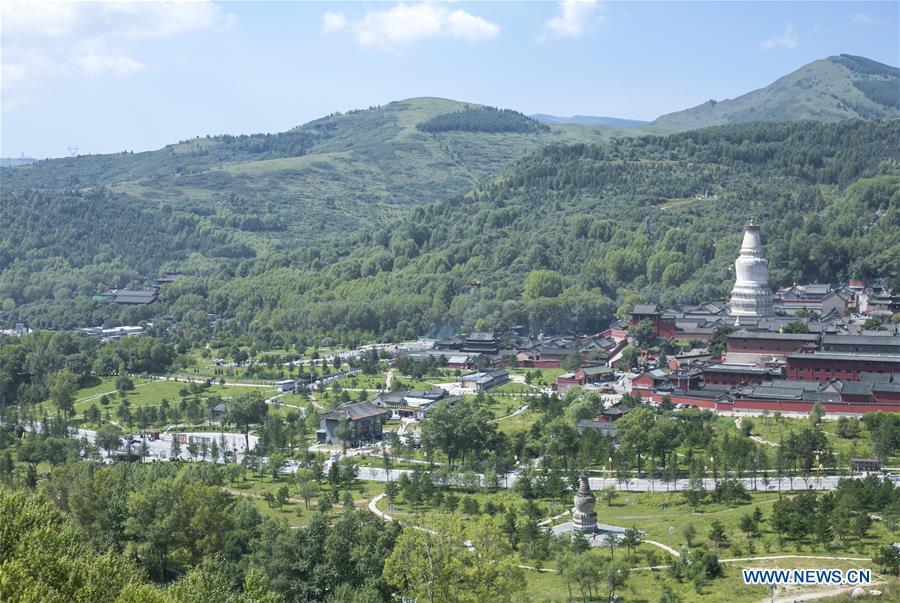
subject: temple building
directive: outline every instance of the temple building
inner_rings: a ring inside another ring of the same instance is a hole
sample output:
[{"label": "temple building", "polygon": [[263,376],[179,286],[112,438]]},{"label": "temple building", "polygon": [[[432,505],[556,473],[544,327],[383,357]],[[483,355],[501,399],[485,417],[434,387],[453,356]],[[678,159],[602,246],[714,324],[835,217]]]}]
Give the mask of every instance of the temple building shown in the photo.
[{"label": "temple building", "polygon": [[735,262],[736,281],[731,293],[729,304],[729,312],[732,316],[741,317],[765,317],[774,315],[772,304],[772,292],[768,284],[768,263],[763,249],[759,226],[754,224],[752,218],[745,228],[743,240],[739,256]]}]

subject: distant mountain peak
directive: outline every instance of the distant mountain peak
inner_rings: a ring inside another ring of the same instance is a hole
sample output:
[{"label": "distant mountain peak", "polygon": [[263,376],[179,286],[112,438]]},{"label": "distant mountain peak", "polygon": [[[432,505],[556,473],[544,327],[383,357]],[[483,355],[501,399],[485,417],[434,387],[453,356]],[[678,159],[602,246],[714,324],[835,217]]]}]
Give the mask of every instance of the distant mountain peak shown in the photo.
[{"label": "distant mountain peak", "polygon": [[870,119],[900,117],[900,69],[864,57],[842,54],[814,61],[782,77],[765,87],[732,99],[706,102],[695,107],[661,116],[652,124],[674,130],[681,130],[736,123],[767,121],[794,121],[801,120],[834,121],[857,118]]},{"label": "distant mountain peak", "polygon": [[600,125],[622,127],[632,127],[646,125],[651,122],[645,121],[603,116],[592,116],[576,115],[568,117],[545,114],[531,114],[530,117],[542,123],[550,125],[581,125],[596,126]]}]

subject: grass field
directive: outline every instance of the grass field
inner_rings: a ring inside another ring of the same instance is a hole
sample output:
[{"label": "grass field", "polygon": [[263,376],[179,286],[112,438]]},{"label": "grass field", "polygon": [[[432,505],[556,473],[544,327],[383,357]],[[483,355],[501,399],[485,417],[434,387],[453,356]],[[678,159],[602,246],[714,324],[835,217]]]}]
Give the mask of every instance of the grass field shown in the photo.
[{"label": "grass field", "polygon": [[[679,549],[685,545],[684,528],[690,523],[698,532],[693,541],[694,548],[715,548],[708,538],[709,525],[715,519],[724,524],[729,542],[719,550],[719,559],[787,555],[827,557],[822,559],[749,560],[723,563],[723,576],[707,583],[698,591],[692,583],[679,583],[664,570],[633,570],[622,595],[625,601],[657,601],[665,584],[679,593],[684,601],[716,602],[720,601],[759,602],[770,592],[766,587],[744,585],[740,571],[744,568],[866,568],[877,570],[869,560],[876,545],[894,541],[898,534],[890,532],[881,522],[875,522],[869,537],[862,541],[850,541],[839,551],[826,551],[821,545],[785,540],[781,546],[768,525],[772,505],[779,495],[771,493],[753,494],[750,502],[733,508],[718,504],[710,504],[697,511],[687,506],[680,494],[656,493],[618,493],[611,506],[599,501],[596,508],[599,522],[626,527],[635,526],[645,533],[643,537]],[[567,584],[559,573],[560,567],[553,561],[543,563],[521,558],[521,564],[555,570],[546,572],[525,571],[529,601],[581,601],[576,590],[569,600]],[[635,552],[629,564],[635,568],[666,564],[672,559],[668,552],[645,542]],[[425,512],[432,510],[425,504],[413,508],[399,496],[391,510],[383,498],[378,507],[398,519],[416,523]],[[740,531],[738,522],[743,514],[752,512],[756,506],[763,511],[762,535],[749,539]],[[509,507],[521,505],[523,501],[515,492],[456,494],[473,498],[483,505],[487,500]],[[568,509],[561,501],[543,500],[538,503],[543,514],[549,518]],[[590,551],[600,559],[607,559],[610,552],[606,548]],[[841,561],[833,557],[855,557],[866,561]],[[789,591],[786,586],[778,594],[803,593],[802,589]],[[625,550],[619,549],[613,554],[624,558]],[[896,589],[895,578],[886,585]],[[599,600],[606,600],[605,590]]]},{"label": "grass field", "polygon": [[[308,510],[300,494],[293,474],[284,474],[274,481],[269,473],[261,477],[258,473],[246,471],[243,481],[227,482],[224,487],[233,495],[247,498],[266,516],[284,519],[293,527],[306,525],[319,507],[319,500],[323,497],[331,494],[335,489],[324,480],[319,484],[313,482],[314,492]],[[349,491],[353,498],[355,508],[365,509],[372,498],[383,492],[385,485],[375,482],[356,481],[350,490],[338,489],[340,500],[343,501],[344,493]],[[288,486],[289,496],[292,501],[280,506],[271,506],[263,497],[267,492],[273,495],[283,486]],[[342,501],[332,507],[331,514],[338,515],[343,507]]]},{"label": "grass field", "polygon": [[[645,533],[645,538],[666,544],[676,549],[685,544],[684,528],[691,523],[697,532],[693,546],[714,546],[707,538],[710,522],[717,520],[723,524],[729,541],[720,550],[721,558],[786,554],[809,555],[869,556],[879,543],[893,542],[897,537],[882,521],[875,521],[867,537],[863,540],[847,539],[839,552],[829,551],[821,544],[813,542],[796,542],[785,539],[781,544],[769,524],[772,506],[779,497],[777,493],[752,493],[748,503],[730,507],[724,504],[706,503],[696,511],[686,503],[684,496],[678,493],[646,493],[618,492],[610,506],[598,499],[596,509],[600,523],[629,527],[635,526]],[[757,506],[763,513],[760,535],[749,537],[738,528],[741,516],[752,513]],[[470,495],[482,504],[489,499],[496,503],[501,502],[507,506],[524,504],[524,500],[515,492],[502,491],[493,494],[477,493]],[[544,499],[538,502],[546,518],[567,511],[569,502]],[[412,509],[400,499],[395,504],[396,515],[406,517],[432,510],[426,504]],[[388,511],[384,499],[379,506],[382,510]],[[673,534],[669,536],[669,528],[673,529]]]},{"label": "grass field", "polygon": [[[741,572],[742,568],[835,568],[846,569],[863,567],[876,570],[871,563],[833,560],[797,559],[744,561],[723,564],[723,575],[707,583],[699,590],[691,583],[679,583],[664,570],[642,570],[632,571],[624,589],[617,593],[624,601],[649,603],[659,601],[664,587],[668,586],[679,595],[681,601],[711,603],[759,603],[767,600],[772,592],[766,586],[748,586],[743,583]],[[583,601],[576,587],[570,600],[564,578],[557,572],[526,571],[527,591],[531,601],[560,603],[570,601]],[[875,586],[883,591],[891,589],[872,601],[898,600],[891,595],[898,593],[896,578]],[[798,595],[813,589],[781,587],[775,592],[778,597]],[[607,601],[607,592],[598,579],[598,587],[601,596],[593,601]],[[640,558],[653,548],[645,544],[637,549],[636,556]],[[593,551],[587,553],[602,558],[608,558],[606,551]]]},{"label": "grass field", "polygon": [[[185,393],[191,384],[184,382],[150,379],[133,378],[134,389],[124,392],[133,414],[137,409],[147,406],[159,406],[164,398],[169,402],[170,407],[177,406],[182,399],[197,397],[204,401],[217,396],[225,401],[239,394],[257,392],[265,396],[273,395],[274,391],[270,386],[253,387],[221,385],[215,384],[199,394]],[[90,407],[96,405],[102,416],[108,411],[112,420],[117,420],[118,412],[122,402],[122,398],[115,388],[115,378],[103,378],[97,383],[79,390],[75,395],[74,413],[77,418],[81,418]],[[41,403],[37,408],[41,412],[46,411],[52,414],[56,412],[56,408],[50,400]],[[102,405],[101,398],[105,395],[108,400],[108,405]],[[97,424],[85,424],[81,425],[90,428]]]},{"label": "grass field", "polygon": [[[860,437],[853,439],[840,437],[836,434],[837,420],[823,420],[820,425],[836,455],[840,455],[848,459],[856,457],[870,457],[874,455],[868,433],[864,425],[860,422]],[[781,417],[777,422],[772,416],[766,418],[758,417],[752,417],[753,425],[752,435],[758,436],[767,441],[776,444],[785,439],[792,433],[796,433],[809,426],[809,420],[805,418],[795,418]],[[890,457],[886,459],[886,466],[900,466],[900,460],[896,457]]]},{"label": "grass field", "polygon": [[515,382],[509,382],[489,391],[493,394],[539,394],[539,390],[526,384]]},{"label": "grass field", "polygon": [[548,386],[554,384],[557,377],[569,371],[558,368],[546,368],[536,369],[516,368],[514,369],[509,369],[509,373],[524,376],[530,372],[532,375],[532,385],[539,386]]}]

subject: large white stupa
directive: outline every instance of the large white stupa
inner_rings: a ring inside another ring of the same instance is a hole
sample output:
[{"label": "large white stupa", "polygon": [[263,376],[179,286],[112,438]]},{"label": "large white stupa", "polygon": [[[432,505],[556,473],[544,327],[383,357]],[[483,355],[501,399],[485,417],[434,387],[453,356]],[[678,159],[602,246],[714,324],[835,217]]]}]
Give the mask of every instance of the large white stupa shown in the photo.
[{"label": "large white stupa", "polygon": [[759,226],[754,224],[752,218],[745,228],[743,240],[739,256],[735,262],[736,281],[731,293],[729,304],[729,313],[734,316],[741,317],[764,317],[773,315],[772,298],[772,292],[768,284],[768,263],[763,249]]}]

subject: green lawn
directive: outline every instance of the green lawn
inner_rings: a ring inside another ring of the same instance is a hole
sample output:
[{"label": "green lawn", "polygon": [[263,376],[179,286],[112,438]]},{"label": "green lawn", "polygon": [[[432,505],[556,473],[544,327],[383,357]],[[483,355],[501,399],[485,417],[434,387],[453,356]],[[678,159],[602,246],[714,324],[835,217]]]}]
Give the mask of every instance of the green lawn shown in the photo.
[{"label": "green lawn", "polygon": [[[753,417],[753,434],[776,444],[783,438],[787,438],[790,433],[798,432],[802,429],[811,425],[807,419],[781,417],[778,422],[771,416],[767,418]],[[835,432],[837,425],[837,420],[826,420],[821,423],[822,431],[828,436],[829,442],[834,448],[835,452],[839,454],[849,454],[853,456],[871,456],[872,452],[871,446],[867,440],[867,432],[861,424],[861,437],[857,439],[846,439],[837,436]]]},{"label": "green lawn", "polygon": [[[753,494],[751,502],[732,508],[719,504],[704,505],[698,512],[687,506],[679,493],[618,493],[611,507],[598,500],[597,509],[599,522],[626,527],[636,526],[645,533],[645,538],[678,548],[686,544],[682,530],[691,523],[698,532],[692,545],[696,548],[714,548],[708,537],[709,525],[715,519],[724,525],[730,542],[719,550],[719,559],[784,555],[870,558],[875,546],[897,539],[881,522],[876,521],[868,538],[861,542],[848,540],[842,550],[830,553],[819,545],[785,540],[781,545],[768,526],[772,503],[779,497],[773,493]],[[796,558],[779,560],[755,560],[724,563],[724,575],[704,585],[699,591],[690,583],[678,583],[664,570],[634,570],[622,595],[625,601],[656,601],[666,584],[681,595],[683,601],[714,601],[755,602],[763,600],[769,591],[764,587],[744,586],[740,570],[744,568],[786,567],[793,568],[876,568],[868,561],[861,562]],[[529,601],[569,601],[567,585],[554,561],[543,563],[521,558],[521,564],[558,570],[554,572],[525,571]],[[434,510],[425,503],[413,508],[399,496],[390,510],[384,498],[379,503],[379,508],[399,519],[416,523],[426,512]],[[644,542],[636,551],[629,564],[634,568],[667,564],[671,557],[668,552]],[[763,512],[762,534],[750,540],[739,529],[739,518],[746,513],[751,513],[758,506]],[[516,493],[504,491],[492,494],[456,492],[460,496],[472,496],[482,505],[488,500],[508,507],[521,505],[523,501]],[[538,504],[544,516],[549,517],[568,510],[561,502],[542,500]],[[599,560],[608,558],[610,552],[604,548],[591,551]],[[615,553],[615,557],[625,557],[625,551],[620,548]],[[576,588],[573,593],[575,601],[582,601]],[[888,586],[896,589],[895,578]],[[605,590],[599,600],[606,600]],[[674,536],[669,536],[670,525]]]},{"label": "green lawn", "polygon": [[494,402],[487,407],[495,417],[504,417],[523,405],[528,403],[528,398],[520,397],[515,397],[505,396],[492,392],[488,399]]},{"label": "green lawn", "polygon": [[[252,387],[220,385],[216,384],[199,394],[188,393],[184,396],[184,390],[189,390],[191,383],[152,379],[133,378],[134,389],[125,392],[125,397],[129,402],[132,412],[146,406],[159,406],[163,399],[168,400],[170,407],[177,407],[182,399],[197,397],[204,401],[213,397],[219,397],[226,401],[240,394],[256,392],[268,397],[276,392],[269,386]],[[85,411],[95,404],[103,416],[108,410],[111,420],[117,421],[122,398],[115,388],[115,378],[103,378],[100,382],[81,389],[75,394],[74,412],[76,418],[82,418]],[[37,408],[39,412],[56,413],[56,408],[50,400],[41,403]],[[109,405],[103,405],[100,400],[105,393]],[[85,427],[95,427],[95,424],[84,424]]]},{"label": "green lawn", "polygon": [[[331,485],[324,481],[319,484],[314,484],[314,493],[308,509],[301,497],[293,474],[282,475],[274,481],[269,473],[262,476],[251,471],[246,471],[244,481],[226,482],[224,487],[234,495],[248,498],[266,516],[286,519],[292,527],[306,525],[317,510],[320,498],[331,493],[333,489]],[[353,497],[355,509],[365,509],[371,499],[383,492],[383,483],[357,481],[349,491]],[[281,506],[272,506],[261,497],[267,492],[274,494],[283,484],[289,488],[289,496],[293,501]],[[343,502],[333,506],[331,514],[338,515],[343,507]],[[345,489],[339,489],[339,497],[343,501]]]},{"label": "green lawn", "polygon": [[[796,542],[786,539],[780,544],[776,533],[771,530],[769,520],[773,503],[779,498],[777,493],[752,493],[750,502],[732,507],[716,503],[704,504],[696,511],[686,503],[681,493],[647,493],[617,492],[610,507],[599,496],[596,508],[599,523],[629,527],[635,526],[645,533],[646,538],[677,548],[686,544],[684,528],[691,523],[697,531],[692,546],[712,547],[713,543],[708,540],[709,525],[714,519],[722,523],[729,539],[720,552],[720,558],[789,554],[830,556],[832,554],[823,545],[812,542]],[[848,537],[838,555],[868,557],[878,544],[895,541],[897,537],[880,520],[875,520],[867,537],[861,541]],[[488,500],[506,505],[521,505],[525,501],[514,491],[500,491],[492,494],[480,493],[470,494],[482,504]],[[738,528],[741,516],[753,513],[755,507],[759,507],[763,514],[760,536],[749,537]],[[394,515],[409,516],[433,510],[426,502],[413,509],[401,497],[397,497]],[[568,501],[544,500],[537,501],[545,517],[551,517],[568,510]],[[388,511],[384,499],[380,505],[381,510]],[[669,535],[669,527],[673,528],[673,535]],[[457,492],[461,497],[467,493]]]},{"label": "green lawn", "polygon": [[[877,570],[871,563],[831,560],[797,559],[736,562],[723,564],[723,575],[705,584],[699,591],[689,582],[679,583],[664,570],[642,570],[632,571],[624,589],[617,593],[625,601],[655,602],[659,599],[665,584],[680,595],[682,601],[712,603],[756,603],[767,600],[771,590],[764,586],[748,586],[744,584],[741,572],[742,568],[834,568],[847,569],[863,567]],[[540,602],[554,602],[583,601],[577,588],[573,585],[573,598],[569,600],[566,582],[558,572],[541,572],[525,570],[529,600]],[[893,578],[885,585],[875,586],[886,593],[873,601],[897,600],[887,593],[897,593],[897,579]],[[654,554],[663,552],[644,543],[635,553],[641,565],[645,565],[647,551],[656,550]],[[593,601],[607,601],[607,593],[599,579],[600,596]],[[608,551],[595,550],[587,553],[604,559],[608,558]],[[776,593],[779,597],[787,595],[788,591],[780,587]],[[793,590],[789,592],[800,594],[805,590]],[[549,564],[550,569],[558,569],[555,565]],[[664,560],[663,556],[657,555],[660,561]],[[616,556],[623,555],[617,551]]]},{"label": "green lawn", "polygon": [[508,373],[525,376],[530,372],[534,378],[533,385],[549,385],[554,383],[557,377],[568,372],[564,369],[558,368],[537,368],[533,369],[523,368],[511,368]]},{"label": "green lawn", "polygon": [[[823,420],[820,425],[836,455],[840,455],[848,459],[856,457],[870,457],[874,455],[867,431],[864,425],[860,423],[860,437],[855,439],[843,438],[836,434],[837,420]],[[752,417],[753,425],[752,435],[758,436],[770,442],[777,444],[782,438],[786,439],[791,433],[795,433],[810,425],[809,420],[805,418],[794,418],[782,417],[777,421],[770,415],[768,418]],[[896,466],[900,461],[897,457],[889,457],[886,461],[886,466]],[[772,447],[773,455],[776,448]]]},{"label": "green lawn", "polygon": [[539,390],[526,384],[515,382],[509,382],[490,390],[490,394],[528,394],[539,395]]},{"label": "green lawn", "polygon": [[383,372],[373,375],[360,374],[342,378],[336,381],[342,388],[359,389],[365,389],[374,394],[376,391],[385,389],[386,376]]},{"label": "green lawn", "polygon": [[498,430],[511,435],[517,432],[526,431],[530,429],[533,424],[541,419],[542,415],[531,410],[531,408],[514,417],[504,419],[497,422]]}]

